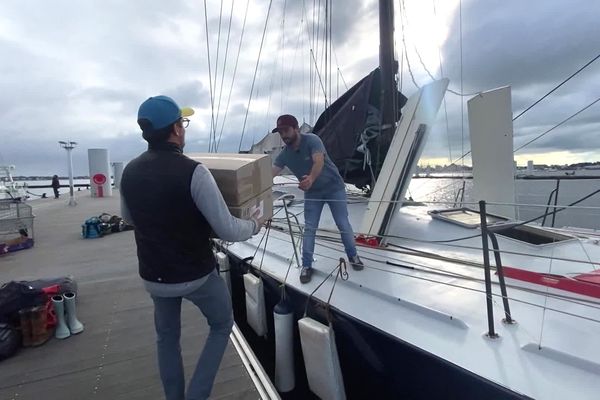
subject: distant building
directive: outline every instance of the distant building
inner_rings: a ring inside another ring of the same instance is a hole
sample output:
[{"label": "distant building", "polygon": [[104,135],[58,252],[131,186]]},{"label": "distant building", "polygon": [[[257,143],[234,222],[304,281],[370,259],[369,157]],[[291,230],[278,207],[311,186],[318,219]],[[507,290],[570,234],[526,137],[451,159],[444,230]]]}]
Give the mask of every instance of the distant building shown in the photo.
[{"label": "distant building", "polygon": [[534,164],[532,160],[528,160],[530,161],[527,161],[527,173],[529,174],[533,174],[534,170]]}]

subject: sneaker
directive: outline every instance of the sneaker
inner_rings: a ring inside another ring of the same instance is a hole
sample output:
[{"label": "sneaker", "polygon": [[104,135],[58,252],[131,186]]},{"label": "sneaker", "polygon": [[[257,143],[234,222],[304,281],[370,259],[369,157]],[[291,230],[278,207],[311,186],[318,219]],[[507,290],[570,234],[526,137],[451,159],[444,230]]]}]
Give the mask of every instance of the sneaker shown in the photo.
[{"label": "sneaker", "polygon": [[300,274],[300,282],[304,284],[310,282],[312,274],[312,268],[310,267],[302,267]]},{"label": "sneaker", "polygon": [[360,259],[358,255],[357,255],[353,257],[349,257],[349,259],[350,263],[354,270],[361,270],[364,268],[364,264],[363,263]]}]

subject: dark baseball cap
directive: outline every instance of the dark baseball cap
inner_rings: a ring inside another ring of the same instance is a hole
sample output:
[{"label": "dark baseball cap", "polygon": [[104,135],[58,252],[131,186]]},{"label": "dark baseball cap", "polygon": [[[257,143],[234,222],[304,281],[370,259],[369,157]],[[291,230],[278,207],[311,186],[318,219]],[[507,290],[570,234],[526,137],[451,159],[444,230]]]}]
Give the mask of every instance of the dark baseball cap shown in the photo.
[{"label": "dark baseball cap", "polygon": [[299,127],[297,119],[293,116],[288,114],[280,115],[277,119],[277,127],[272,130],[272,133],[279,132],[280,129],[286,127],[298,128]]}]

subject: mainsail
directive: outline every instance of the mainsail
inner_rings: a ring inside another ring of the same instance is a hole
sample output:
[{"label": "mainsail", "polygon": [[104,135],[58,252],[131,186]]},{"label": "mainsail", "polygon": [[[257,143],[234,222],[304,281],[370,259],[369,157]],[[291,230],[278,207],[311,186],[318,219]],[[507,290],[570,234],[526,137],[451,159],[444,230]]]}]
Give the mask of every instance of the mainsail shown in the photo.
[{"label": "mainsail", "polygon": [[[339,170],[346,183],[352,184],[362,189],[368,186],[372,189],[379,173],[393,136],[394,129],[385,129],[381,136],[381,68],[377,68],[351,88],[328,107],[319,117],[312,131],[321,138],[329,155]],[[397,102],[397,114],[394,121],[400,120],[400,110],[408,99],[400,92],[396,90]]]}]

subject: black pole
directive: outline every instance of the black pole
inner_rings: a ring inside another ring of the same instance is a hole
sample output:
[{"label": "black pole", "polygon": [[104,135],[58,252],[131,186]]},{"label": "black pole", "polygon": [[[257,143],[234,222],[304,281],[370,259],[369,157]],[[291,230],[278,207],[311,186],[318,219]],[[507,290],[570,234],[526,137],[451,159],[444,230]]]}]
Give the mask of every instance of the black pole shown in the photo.
[{"label": "black pole", "polygon": [[557,207],[557,200],[559,192],[560,180],[559,178],[557,181],[555,198],[554,199],[554,206],[552,216],[552,225],[550,226],[554,227],[555,226],[555,222]]},{"label": "black pole", "polygon": [[484,265],[485,285],[487,310],[488,324],[488,337],[493,338],[497,338],[498,336],[494,330],[493,312],[492,295],[491,278],[489,254],[486,209],[485,201],[479,201],[480,213],[482,244]]},{"label": "black pole", "polygon": [[493,232],[488,231],[489,236],[492,242],[498,277],[503,300],[503,304],[505,313],[505,317],[504,322],[508,324],[515,323],[511,316],[508,299],[504,275],[504,272],[500,254],[498,242],[496,236]]},{"label": "black pole", "polygon": [[379,28],[380,34],[379,63],[381,71],[381,134],[388,145],[394,133],[397,110],[396,100],[397,92],[396,76],[398,67],[394,57],[394,9],[393,0],[379,0]]}]

